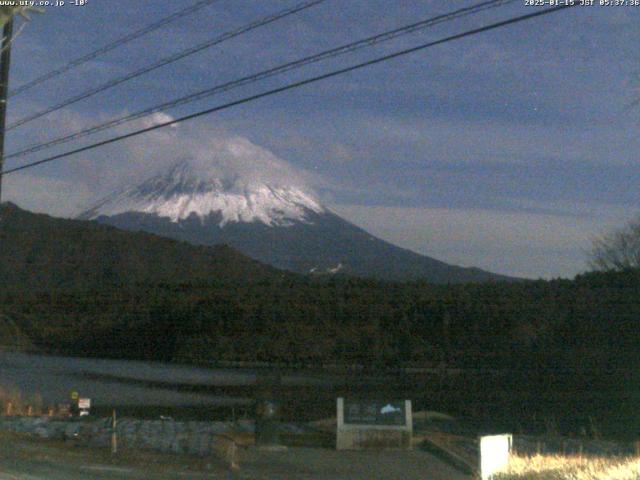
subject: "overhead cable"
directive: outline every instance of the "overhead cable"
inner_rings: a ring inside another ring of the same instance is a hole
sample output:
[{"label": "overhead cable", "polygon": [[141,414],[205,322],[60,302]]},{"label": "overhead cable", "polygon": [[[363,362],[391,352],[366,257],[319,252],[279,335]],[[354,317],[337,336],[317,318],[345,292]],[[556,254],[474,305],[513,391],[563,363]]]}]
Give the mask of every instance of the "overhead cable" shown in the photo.
[{"label": "overhead cable", "polygon": [[493,8],[512,3],[518,0],[491,0],[426,19],[396,29],[372,36],[271,68],[212,87],[117,118],[104,123],[87,128],[41,143],[29,146],[20,150],[6,155],[5,159],[21,157],[44,150],[146,117],[156,113],[204,99],[224,92],[262,80],[321,61],[343,55],[384,42],[430,27]]},{"label": "overhead cable", "polygon": [[11,123],[5,129],[9,131],[49,114],[88,98],[162,67],[219,44],[255,29],[320,4],[327,0],[308,0],[294,6],[265,17],[259,20],[225,33],[199,45],[192,47],[162,59],[152,64],[106,82],[98,86],[73,96],[61,102]]},{"label": "overhead cable", "polygon": [[56,69],[46,73],[14,89],[9,93],[9,97],[15,96],[71,70],[72,69],[90,61],[136,39],[155,31],[179,19],[196,12],[219,0],[200,0],[194,4],[168,16],[139,30],[130,33],[102,47],[83,56],[79,57]]},{"label": "overhead cable", "polygon": [[211,108],[122,135],[118,136],[63,153],[0,172],[1,176],[32,168],[36,166],[62,159],[67,157],[131,138],[156,130],[181,123],[257,100],[354,71],[446,43],[535,18],[564,10],[580,4],[575,3],[539,10],[529,14],[523,15],[470,30],[410,48],[399,51],[380,57],[303,80]]}]

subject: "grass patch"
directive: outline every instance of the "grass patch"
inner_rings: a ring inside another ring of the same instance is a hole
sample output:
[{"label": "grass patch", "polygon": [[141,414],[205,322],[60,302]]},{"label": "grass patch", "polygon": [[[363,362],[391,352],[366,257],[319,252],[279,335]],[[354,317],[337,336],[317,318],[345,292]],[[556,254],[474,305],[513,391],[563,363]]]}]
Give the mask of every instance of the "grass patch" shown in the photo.
[{"label": "grass patch", "polygon": [[524,456],[513,455],[508,468],[504,473],[497,474],[492,477],[493,480],[636,480],[640,479],[640,458],[614,458],[546,455]]}]

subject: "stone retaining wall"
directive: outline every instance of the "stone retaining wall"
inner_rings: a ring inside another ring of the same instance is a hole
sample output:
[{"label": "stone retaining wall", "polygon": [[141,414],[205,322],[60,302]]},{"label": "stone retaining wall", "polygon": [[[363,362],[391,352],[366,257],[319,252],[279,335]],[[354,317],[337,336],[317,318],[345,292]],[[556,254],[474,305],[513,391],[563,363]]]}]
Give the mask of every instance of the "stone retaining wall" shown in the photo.
[{"label": "stone retaining wall", "polygon": [[[118,448],[149,450],[167,453],[207,456],[214,454],[217,443],[223,441],[228,434],[252,436],[254,431],[253,422],[243,421],[235,423],[227,422],[217,422],[158,420],[125,419],[118,420],[116,429]],[[111,419],[59,419],[51,417],[0,417],[0,430],[32,435],[39,438],[66,441],[86,446],[109,448],[111,441]]]}]

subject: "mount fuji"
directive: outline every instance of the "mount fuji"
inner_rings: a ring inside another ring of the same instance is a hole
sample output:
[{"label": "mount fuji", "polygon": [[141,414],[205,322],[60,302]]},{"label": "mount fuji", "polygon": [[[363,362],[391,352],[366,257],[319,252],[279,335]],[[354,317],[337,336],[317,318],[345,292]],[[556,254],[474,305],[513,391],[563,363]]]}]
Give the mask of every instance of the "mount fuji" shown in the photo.
[{"label": "mount fuji", "polygon": [[277,180],[266,182],[247,178],[237,173],[231,175],[205,169],[190,161],[182,161],[156,176],[107,196],[79,215],[79,219],[95,221],[131,231],[144,231],[194,244],[207,245],[226,244],[259,261],[283,269],[306,274],[343,274],[387,280],[424,280],[437,283],[480,282],[510,279],[475,268],[464,268],[447,264],[396,246],[377,238],[335,214],[319,202],[315,196],[302,188]]}]

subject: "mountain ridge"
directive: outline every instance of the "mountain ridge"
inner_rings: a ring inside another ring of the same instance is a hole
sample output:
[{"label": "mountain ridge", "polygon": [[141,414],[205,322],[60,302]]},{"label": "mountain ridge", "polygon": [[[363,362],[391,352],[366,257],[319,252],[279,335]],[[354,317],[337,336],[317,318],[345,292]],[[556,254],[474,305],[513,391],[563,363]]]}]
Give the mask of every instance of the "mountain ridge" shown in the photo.
[{"label": "mountain ridge", "polygon": [[55,288],[95,288],[107,285],[124,285],[170,283],[216,280],[235,282],[257,281],[291,275],[251,259],[227,245],[207,246],[194,245],[145,232],[129,232],[107,225],[80,220],[55,218],[45,214],[37,214],[26,211],[11,203],[3,203],[0,208],[0,284],[35,290]]},{"label": "mountain ridge", "polygon": [[394,281],[424,280],[436,283],[451,283],[497,281],[510,281],[515,279],[474,268],[460,267],[399,247],[380,239],[342,218],[323,205],[301,187],[280,183],[249,181],[238,175],[224,177],[195,170],[188,161],[182,161],[167,171],[107,197],[79,215],[79,219],[89,219],[129,231],[144,231],[198,245],[228,244],[251,258],[278,268],[304,274],[340,274]]}]

